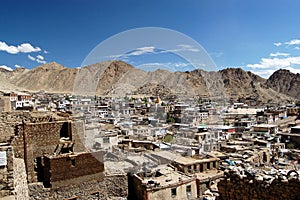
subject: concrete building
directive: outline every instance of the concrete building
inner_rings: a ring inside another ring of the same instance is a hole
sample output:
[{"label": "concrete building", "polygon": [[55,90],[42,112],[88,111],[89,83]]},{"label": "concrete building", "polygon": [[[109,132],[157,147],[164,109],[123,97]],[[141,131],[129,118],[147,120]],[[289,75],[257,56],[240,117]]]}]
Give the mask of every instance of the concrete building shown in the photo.
[{"label": "concrete building", "polygon": [[195,176],[190,176],[177,171],[173,168],[169,166],[164,165],[154,169],[150,172],[145,172],[133,175],[131,179],[133,184],[131,187],[129,185],[129,199],[144,200],[162,200],[160,199],[169,200],[180,200],[197,199],[197,185]]}]

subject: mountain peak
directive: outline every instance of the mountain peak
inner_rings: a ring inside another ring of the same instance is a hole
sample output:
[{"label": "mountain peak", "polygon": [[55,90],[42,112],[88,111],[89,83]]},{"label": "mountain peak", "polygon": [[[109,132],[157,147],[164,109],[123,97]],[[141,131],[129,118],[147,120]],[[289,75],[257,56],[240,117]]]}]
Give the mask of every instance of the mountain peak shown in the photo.
[{"label": "mountain peak", "polygon": [[54,92],[69,93],[74,91],[74,85],[78,85],[80,90],[86,91],[85,83],[89,83],[90,77],[94,77],[97,82],[90,82],[95,85],[91,88],[99,95],[111,95],[113,96],[129,94],[155,94],[166,95],[170,94],[199,95],[210,95],[210,91],[219,89],[225,93],[228,97],[233,99],[242,98],[250,98],[258,100],[261,102],[266,102],[270,100],[281,102],[290,98],[282,94],[286,94],[295,98],[300,97],[298,90],[300,86],[300,74],[292,76],[288,70],[279,70],[273,74],[280,73],[281,75],[276,77],[273,75],[273,80],[266,80],[248,71],[238,68],[230,68],[221,70],[218,72],[207,72],[199,69],[188,72],[171,72],[164,70],[157,70],[153,72],[146,72],[120,60],[109,61],[101,62],[86,66],[80,69],[72,68],[67,68],[55,62],[48,63],[37,67],[31,70],[18,69],[17,73],[0,73],[4,77],[11,83],[17,87],[21,87],[30,91],[37,91],[44,90],[48,92]]},{"label": "mountain peak", "polygon": [[275,71],[269,78],[266,83],[267,86],[270,87],[276,91],[286,94],[295,98],[300,98],[300,92],[298,89],[300,86],[300,74],[295,74],[286,69],[280,69],[276,71]]},{"label": "mountain peak", "polygon": [[51,62],[49,63],[48,63],[38,66],[35,68],[33,69],[40,70],[38,69],[49,70],[61,70],[67,68],[63,66],[62,65],[55,62]]}]

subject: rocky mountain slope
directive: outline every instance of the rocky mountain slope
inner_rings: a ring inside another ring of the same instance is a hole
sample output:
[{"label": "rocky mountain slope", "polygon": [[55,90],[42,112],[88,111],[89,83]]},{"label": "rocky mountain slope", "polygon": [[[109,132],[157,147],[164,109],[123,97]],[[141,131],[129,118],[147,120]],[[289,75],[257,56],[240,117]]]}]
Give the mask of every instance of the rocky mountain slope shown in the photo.
[{"label": "rocky mountain slope", "polygon": [[157,70],[152,72],[148,72],[141,70],[121,61],[107,61],[80,68],[68,68],[54,62],[45,64],[37,67],[31,70],[20,68],[13,71],[0,70],[0,89],[14,89],[19,88],[20,90],[37,91],[44,90],[47,92],[64,93],[108,95],[113,96],[124,96],[128,94],[141,94],[150,95],[150,94],[163,96],[173,94],[187,96],[199,96],[220,97],[230,99],[243,99],[250,98],[255,100],[264,102],[268,101],[279,102],[291,100],[291,98],[300,98],[300,95],[298,90],[300,82],[299,74],[293,74],[285,70],[280,70],[276,72],[267,80],[264,79],[250,72],[234,68],[225,69],[218,72],[208,72],[197,69],[192,71],[182,72],[172,72],[164,70]]},{"label": "rocky mountain slope", "polygon": [[300,98],[300,74],[296,73],[298,74],[291,73],[289,70],[281,69],[273,73],[266,82],[266,85],[276,91],[290,96],[296,98]]}]

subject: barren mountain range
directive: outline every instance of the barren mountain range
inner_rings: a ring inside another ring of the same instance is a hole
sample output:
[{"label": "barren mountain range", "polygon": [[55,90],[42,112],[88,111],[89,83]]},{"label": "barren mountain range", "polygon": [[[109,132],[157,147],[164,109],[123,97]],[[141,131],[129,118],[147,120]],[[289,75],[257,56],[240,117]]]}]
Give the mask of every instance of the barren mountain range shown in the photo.
[{"label": "barren mountain range", "polygon": [[49,63],[42,65],[30,70],[23,68],[18,68],[13,71],[8,71],[4,69],[0,69],[0,90],[17,90],[38,91],[43,90],[47,92],[60,93],[93,94],[114,96],[125,96],[126,94],[147,95],[158,95],[163,96],[172,94],[176,95],[207,96],[213,97],[220,96],[230,99],[241,99],[250,98],[254,100],[266,102],[268,101],[277,102],[287,101],[300,98],[300,93],[299,89],[300,83],[300,75],[291,73],[287,70],[279,70],[267,79],[262,78],[250,72],[237,68],[230,68],[215,72],[209,72],[198,69],[192,71],[180,72],[172,72],[164,70],[158,70],[151,72],[147,72],[132,66],[122,61],[108,61],[87,66],[80,69],[76,68],[68,68],[54,62]]}]

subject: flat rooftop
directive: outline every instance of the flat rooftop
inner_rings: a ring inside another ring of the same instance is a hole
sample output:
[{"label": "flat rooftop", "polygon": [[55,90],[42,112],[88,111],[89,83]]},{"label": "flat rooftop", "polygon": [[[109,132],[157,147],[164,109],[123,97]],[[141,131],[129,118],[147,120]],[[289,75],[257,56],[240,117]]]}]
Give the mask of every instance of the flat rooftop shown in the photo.
[{"label": "flat rooftop", "polygon": [[177,171],[176,171],[172,168],[166,165],[161,165],[151,171],[156,175],[150,177],[146,177],[141,174],[137,175],[142,182],[142,184],[147,186],[147,188],[156,189],[154,188],[161,187],[171,187],[178,184],[187,183],[195,180],[195,177],[186,175]]},{"label": "flat rooftop", "polygon": [[216,158],[211,158],[197,159],[190,157],[181,157],[175,160],[175,162],[179,164],[186,165],[191,165],[201,163],[203,163],[217,161],[220,159]]}]

